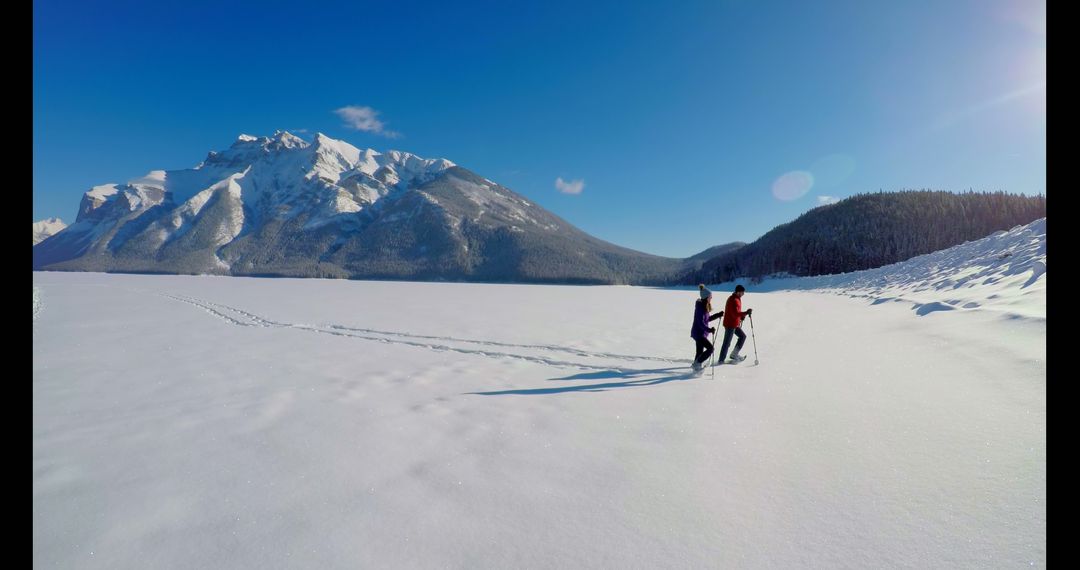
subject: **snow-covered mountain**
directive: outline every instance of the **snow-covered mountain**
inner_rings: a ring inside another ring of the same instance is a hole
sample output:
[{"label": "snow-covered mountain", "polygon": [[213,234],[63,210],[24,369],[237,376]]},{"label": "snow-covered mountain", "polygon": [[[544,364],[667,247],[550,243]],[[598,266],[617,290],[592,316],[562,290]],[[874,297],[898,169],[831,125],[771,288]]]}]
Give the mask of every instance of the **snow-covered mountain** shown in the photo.
[{"label": "snow-covered mountain", "polygon": [[311,143],[281,130],[271,137],[240,136],[228,150],[211,153],[193,169],[154,171],[123,184],[112,183],[94,187],[84,194],[76,223],[34,248],[34,269],[386,278],[617,283],[664,282],[685,264],[682,260],[645,254],[596,239],[512,191],[443,159],[425,159],[406,152],[363,150],[318,133]]},{"label": "snow-covered mountain", "polygon": [[54,217],[38,221],[33,223],[33,246],[37,244],[67,227],[67,225],[59,218]]}]

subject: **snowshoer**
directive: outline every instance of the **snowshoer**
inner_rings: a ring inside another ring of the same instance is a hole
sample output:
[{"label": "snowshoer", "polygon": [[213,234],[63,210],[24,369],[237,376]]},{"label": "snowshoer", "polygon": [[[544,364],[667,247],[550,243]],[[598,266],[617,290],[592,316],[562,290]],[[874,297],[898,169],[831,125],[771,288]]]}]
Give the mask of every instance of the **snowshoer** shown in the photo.
[{"label": "snowshoer", "polygon": [[705,362],[712,354],[714,349],[713,345],[708,339],[708,333],[715,333],[715,328],[709,326],[708,322],[723,317],[723,311],[710,316],[712,292],[706,288],[703,284],[699,284],[700,299],[696,301],[693,325],[691,331],[691,337],[696,341],[696,355],[692,367],[695,371],[702,370]]},{"label": "snowshoer", "polygon": [[747,337],[741,328],[742,319],[751,314],[753,309],[742,311],[741,299],[745,292],[745,286],[737,285],[734,292],[726,301],[725,310],[722,314],[726,314],[722,323],[725,330],[723,342],[719,354],[719,364],[724,364],[731,339],[734,334],[738,339],[731,356],[732,363],[737,363],[744,359],[739,353]]}]

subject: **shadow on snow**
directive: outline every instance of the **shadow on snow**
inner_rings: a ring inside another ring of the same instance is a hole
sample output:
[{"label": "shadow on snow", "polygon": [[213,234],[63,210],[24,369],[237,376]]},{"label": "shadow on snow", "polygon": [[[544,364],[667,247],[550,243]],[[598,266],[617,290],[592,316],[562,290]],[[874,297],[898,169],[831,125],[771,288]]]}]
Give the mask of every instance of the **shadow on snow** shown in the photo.
[{"label": "shadow on snow", "polygon": [[[673,381],[694,379],[701,376],[689,370],[685,372],[658,377],[652,377],[660,373],[686,369],[683,367],[671,367],[666,368],[641,370],[609,370],[581,373],[568,376],[550,379],[551,381],[570,380],[596,380],[610,378],[622,379],[625,381],[599,383],[595,384],[566,386],[549,388],[523,389],[465,393],[471,395],[538,395],[571,392],[599,392],[619,388],[626,388],[655,385]],[[647,377],[635,380],[639,377]]]}]

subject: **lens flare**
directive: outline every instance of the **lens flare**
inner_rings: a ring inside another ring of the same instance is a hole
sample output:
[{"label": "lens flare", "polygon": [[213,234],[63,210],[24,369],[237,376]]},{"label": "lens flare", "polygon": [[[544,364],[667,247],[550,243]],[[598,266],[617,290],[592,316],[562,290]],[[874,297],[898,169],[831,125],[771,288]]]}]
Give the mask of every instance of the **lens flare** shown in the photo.
[{"label": "lens flare", "polygon": [[792,171],[781,176],[772,184],[772,193],[778,199],[786,201],[794,200],[806,194],[814,184],[814,177],[810,172],[804,171]]}]

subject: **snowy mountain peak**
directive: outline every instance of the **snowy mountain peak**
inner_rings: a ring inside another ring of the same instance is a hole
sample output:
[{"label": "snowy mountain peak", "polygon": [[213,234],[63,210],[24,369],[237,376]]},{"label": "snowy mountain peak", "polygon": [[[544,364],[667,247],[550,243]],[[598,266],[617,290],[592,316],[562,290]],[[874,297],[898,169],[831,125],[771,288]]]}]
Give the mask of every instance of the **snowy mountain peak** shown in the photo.
[{"label": "snowy mountain peak", "polygon": [[345,141],[334,139],[321,133],[316,133],[311,145],[317,152],[337,154],[348,159],[349,163],[354,165],[360,158],[363,153],[361,150]]},{"label": "snowy mountain peak", "polygon": [[57,217],[50,218],[33,223],[33,244],[35,245],[67,227],[61,219]]},{"label": "snowy mountain peak", "polygon": [[154,170],[141,177],[129,180],[127,185],[136,186],[147,186],[151,187],[164,188],[164,186],[167,174],[165,170]]},{"label": "snowy mountain peak", "polygon": [[411,153],[395,150],[388,150],[384,155],[388,160],[396,162],[404,162],[408,157],[413,156]]},{"label": "snowy mountain peak", "polygon": [[250,135],[244,134],[240,134],[237,138],[236,143],[242,143],[253,142],[258,140],[258,138]]},{"label": "snowy mountain peak", "polygon": [[110,183],[92,187],[86,194],[86,196],[99,200],[104,200],[118,192],[118,185],[114,183]]},{"label": "snowy mountain peak", "polygon": [[33,223],[36,225],[51,226],[60,225],[64,225],[63,221],[58,217],[51,217]]},{"label": "snowy mountain peak", "polygon": [[305,148],[310,145],[302,139],[286,131],[277,130],[270,139],[269,147],[276,149],[284,149]]},{"label": "snowy mountain peak", "polygon": [[433,172],[438,172],[456,166],[456,164],[448,160],[440,158],[436,159],[426,159],[408,152],[394,150],[390,150],[379,156],[379,161],[381,165],[394,165],[394,170],[398,172],[420,172],[424,171]]}]

